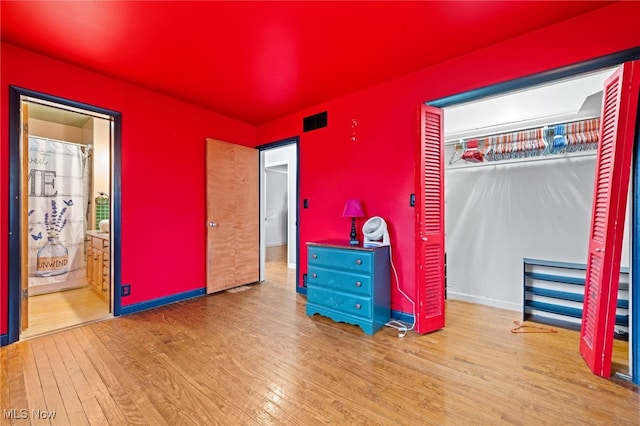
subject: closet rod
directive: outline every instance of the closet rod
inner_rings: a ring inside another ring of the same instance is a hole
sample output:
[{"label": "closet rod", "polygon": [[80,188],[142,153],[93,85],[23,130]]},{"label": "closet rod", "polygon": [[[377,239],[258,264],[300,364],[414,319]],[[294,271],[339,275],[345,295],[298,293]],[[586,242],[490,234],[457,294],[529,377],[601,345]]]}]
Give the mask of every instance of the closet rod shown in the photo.
[{"label": "closet rod", "polygon": [[524,124],[518,127],[508,128],[504,130],[499,130],[492,131],[491,128],[481,128],[471,129],[455,133],[462,135],[469,134],[470,136],[457,137],[445,136],[444,146],[450,146],[458,143],[462,140],[479,139],[495,136],[499,136],[513,133],[547,127],[548,128],[558,125],[584,121],[600,118],[598,114],[597,116],[589,116],[577,118],[573,118],[555,121],[547,121],[538,125]]},{"label": "closet rod", "polygon": [[[567,160],[576,158],[591,157],[595,157],[597,154],[597,149],[592,152],[588,152],[564,154],[553,154],[549,155],[532,157],[509,160],[490,161],[478,163],[467,163],[463,166],[451,167],[446,167],[445,171],[461,170],[470,168],[494,166],[510,165],[513,164],[529,162],[537,162],[553,160]],[[464,161],[463,159],[458,161]]]}]

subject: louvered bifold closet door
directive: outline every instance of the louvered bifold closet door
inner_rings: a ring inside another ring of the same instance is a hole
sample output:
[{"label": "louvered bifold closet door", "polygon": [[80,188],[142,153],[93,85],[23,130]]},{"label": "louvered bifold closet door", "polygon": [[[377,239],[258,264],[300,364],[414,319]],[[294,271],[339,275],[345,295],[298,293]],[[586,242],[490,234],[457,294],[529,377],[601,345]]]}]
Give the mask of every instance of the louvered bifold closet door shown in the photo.
[{"label": "louvered bifold closet door", "polygon": [[416,198],[417,229],[416,256],[416,280],[417,284],[416,329],[417,333],[429,333],[445,326],[444,254],[444,162],[443,109],[422,105],[420,111],[420,146],[417,182],[418,194]]},{"label": "louvered bifold closet door", "polygon": [[638,69],[640,62],[627,62],[606,80],[604,87],[600,133],[595,180],[590,236],[585,285],[585,295],[580,340],[580,352],[594,374],[605,377],[610,375],[620,265],[626,206],[634,139],[634,129],[636,121],[640,73]]}]

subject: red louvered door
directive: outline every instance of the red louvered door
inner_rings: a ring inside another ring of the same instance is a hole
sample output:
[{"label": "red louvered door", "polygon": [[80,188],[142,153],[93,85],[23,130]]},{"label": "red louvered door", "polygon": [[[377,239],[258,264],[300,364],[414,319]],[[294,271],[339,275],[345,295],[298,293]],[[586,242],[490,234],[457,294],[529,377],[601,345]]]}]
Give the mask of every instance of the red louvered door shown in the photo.
[{"label": "red louvered door", "polygon": [[620,263],[626,206],[634,139],[640,75],[639,71],[640,61],[624,63],[606,82],[604,86],[599,146],[596,167],[591,227],[585,286],[585,295],[580,340],[580,353],[594,374],[605,377],[610,375]]},{"label": "red louvered door", "polygon": [[416,332],[423,334],[443,328],[445,324],[444,283],[444,164],[443,109],[422,105],[420,109],[420,145],[416,203],[417,225],[416,260],[417,267],[416,274],[417,292],[416,315]]}]

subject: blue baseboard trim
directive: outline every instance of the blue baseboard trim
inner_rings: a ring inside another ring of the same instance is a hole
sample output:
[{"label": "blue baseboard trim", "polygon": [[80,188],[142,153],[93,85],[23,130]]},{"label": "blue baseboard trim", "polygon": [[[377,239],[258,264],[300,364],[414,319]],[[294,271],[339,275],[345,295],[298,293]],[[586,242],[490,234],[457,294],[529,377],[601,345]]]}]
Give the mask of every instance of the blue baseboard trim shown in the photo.
[{"label": "blue baseboard trim", "polygon": [[392,310],[391,313],[391,317],[392,319],[400,321],[404,323],[413,324],[414,320],[414,316],[400,311]]},{"label": "blue baseboard trim", "polygon": [[205,288],[180,293],[165,297],[155,299],[126,306],[122,306],[120,310],[120,315],[126,315],[150,309],[193,298],[200,296],[205,294]]},{"label": "blue baseboard trim", "polygon": [[302,287],[298,286],[297,288],[296,286],[296,291],[298,294],[307,295],[307,287]]},{"label": "blue baseboard trim", "polygon": [[8,345],[9,341],[9,337],[8,334],[3,334],[1,335],[0,336],[0,347]]}]

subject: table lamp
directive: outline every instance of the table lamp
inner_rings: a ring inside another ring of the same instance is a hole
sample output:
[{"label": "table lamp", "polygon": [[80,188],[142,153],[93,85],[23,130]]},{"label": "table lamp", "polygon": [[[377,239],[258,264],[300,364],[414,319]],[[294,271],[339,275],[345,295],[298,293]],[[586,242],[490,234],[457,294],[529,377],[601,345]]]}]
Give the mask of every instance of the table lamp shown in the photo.
[{"label": "table lamp", "polygon": [[358,245],[359,241],[357,240],[357,236],[355,224],[355,218],[364,217],[364,212],[361,204],[358,199],[350,199],[346,202],[342,216],[345,217],[351,218],[352,222],[350,236],[350,245]]}]

